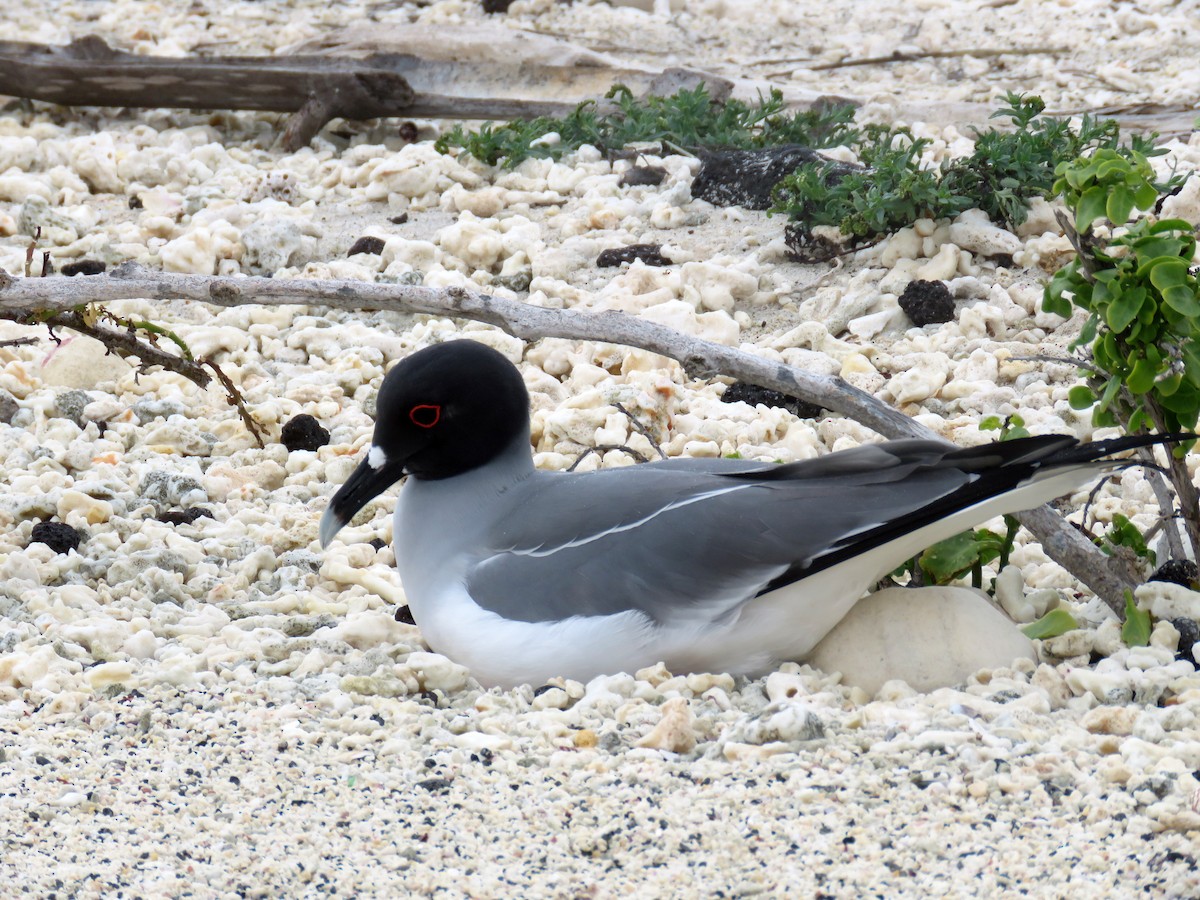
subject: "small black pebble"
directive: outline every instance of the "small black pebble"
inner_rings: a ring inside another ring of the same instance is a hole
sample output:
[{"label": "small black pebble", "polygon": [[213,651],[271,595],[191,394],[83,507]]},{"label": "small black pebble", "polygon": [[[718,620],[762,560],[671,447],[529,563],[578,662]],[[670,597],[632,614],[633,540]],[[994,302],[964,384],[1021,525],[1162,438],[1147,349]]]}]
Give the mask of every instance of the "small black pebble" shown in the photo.
[{"label": "small black pebble", "polygon": [[1176,628],[1180,635],[1177,648],[1177,659],[1184,660],[1191,662],[1195,665],[1196,661],[1193,655],[1197,644],[1200,640],[1200,623],[1193,619],[1180,617],[1171,620],[1171,624]]},{"label": "small black pebble", "polygon": [[418,781],[417,785],[432,793],[435,792],[439,793],[447,791],[451,786],[451,780],[444,778],[434,778]]},{"label": "small black pebble", "polygon": [[772,407],[785,409],[800,418],[818,418],[822,413],[822,407],[781,392],[741,382],[735,382],[726,389],[720,400],[729,403],[743,401],[751,405],[761,404]]},{"label": "small black pebble", "polygon": [[397,607],[394,617],[396,622],[412,625],[416,624],[409,607],[406,605],[404,606]]},{"label": "small black pebble", "polygon": [[622,173],[618,184],[625,186],[656,186],[662,183],[668,173],[664,168],[657,166],[633,166]]},{"label": "small black pebble", "polygon": [[419,131],[415,122],[410,121],[406,121],[399,124],[397,132],[399,138],[409,143],[417,142],[419,135]]},{"label": "small black pebble", "polygon": [[230,775],[229,780],[233,785],[237,786],[241,786],[240,778],[235,775]]},{"label": "small black pebble", "polygon": [[321,426],[313,416],[306,414],[302,414],[294,417],[283,426],[281,433],[281,441],[289,451],[306,450],[314,451],[330,443],[330,433]]},{"label": "small black pebble", "polygon": [[371,547],[377,552],[381,550],[386,546],[386,542],[378,538],[374,538],[368,542]]},{"label": "small black pebble", "polygon": [[909,283],[899,298],[899,305],[915,325],[941,324],[953,320],[955,311],[955,304],[948,287],[942,281],[927,281],[917,280]]},{"label": "small black pebble", "polygon": [[66,553],[71,550],[77,549],[81,540],[80,534],[73,528],[65,523],[53,522],[40,522],[32,528],[31,543],[41,543],[45,544],[57,553]]},{"label": "small black pebble", "polygon": [[95,275],[102,274],[106,269],[106,264],[102,261],[85,259],[63,265],[60,272],[65,276],[90,275]]},{"label": "small black pebble", "polygon": [[406,223],[409,217],[406,211],[388,219],[389,222],[397,225]]},{"label": "small black pebble", "polygon": [[37,754],[34,758],[36,763],[39,765],[47,765],[51,764],[51,760],[43,755]]},{"label": "small black pebble", "polygon": [[484,13],[492,14],[497,13],[506,13],[513,0],[482,0],[482,8]]},{"label": "small black pebble", "polygon": [[144,204],[140,197],[135,195],[130,197],[128,201],[128,206],[131,210],[144,208]]},{"label": "small black pebble", "polygon": [[555,685],[546,684],[539,687],[534,690],[533,695],[535,697],[539,696],[544,693],[550,690],[554,689]]},{"label": "small black pebble", "polygon": [[199,507],[191,507],[181,510],[174,510],[166,512],[155,518],[159,521],[170,524],[175,525],[191,524],[201,517],[215,518],[209,510]]},{"label": "small black pebble", "polygon": [[1155,581],[1173,583],[1191,589],[1193,584],[1200,578],[1200,573],[1195,562],[1184,559],[1173,559],[1166,562],[1157,569],[1147,581]]},{"label": "small black pebble", "polygon": [[351,246],[346,255],[351,256],[358,254],[367,254],[378,255],[382,253],[385,245],[384,240],[378,237],[370,236],[364,236],[356,240]]},{"label": "small black pebble", "polygon": [[635,260],[640,260],[645,264],[651,266],[665,266],[672,265],[672,261],[661,254],[661,245],[655,244],[635,244],[603,251],[597,257],[596,264],[600,267],[615,267],[625,263],[631,263]]}]

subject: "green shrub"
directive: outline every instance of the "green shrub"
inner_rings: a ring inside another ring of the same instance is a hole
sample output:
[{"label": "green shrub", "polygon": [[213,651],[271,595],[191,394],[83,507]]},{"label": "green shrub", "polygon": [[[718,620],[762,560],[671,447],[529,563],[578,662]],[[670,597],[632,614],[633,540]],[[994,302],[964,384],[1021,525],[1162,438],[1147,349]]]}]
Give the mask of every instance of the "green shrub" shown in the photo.
[{"label": "green shrub", "polygon": [[[684,89],[669,97],[650,96],[637,99],[624,85],[615,85],[605,96],[616,103],[616,111],[601,113],[595,102],[584,102],[564,118],[542,117],[496,125],[489,123],[474,131],[460,125],[437,140],[435,147],[440,153],[456,146],[484,163],[512,168],[531,157],[558,159],[588,143],[604,152],[615,152],[632,143],[659,143],[670,150],[692,152],[704,148],[746,149],[795,143],[814,148],[837,146],[857,139],[858,129],[853,126],[854,111],[850,105],[832,105],[786,114],[782,94],[776,89],[753,105],[734,99],[722,103],[714,101],[703,84],[691,90]],[[560,136],[558,142],[546,143],[539,140],[553,132]]]}]

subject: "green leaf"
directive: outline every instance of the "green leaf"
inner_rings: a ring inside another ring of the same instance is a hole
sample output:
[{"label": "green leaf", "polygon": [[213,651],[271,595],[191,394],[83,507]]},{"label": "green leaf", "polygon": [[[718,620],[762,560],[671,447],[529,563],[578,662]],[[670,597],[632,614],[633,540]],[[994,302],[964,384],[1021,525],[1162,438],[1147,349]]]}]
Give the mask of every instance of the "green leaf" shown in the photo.
[{"label": "green leaf", "polygon": [[1151,618],[1148,611],[1141,610],[1136,606],[1132,591],[1126,589],[1125,594],[1125,621],[1121,630],[1121,636],[1126,645],[1130,647],[1144,646],[1148,645],[1152,630],[1151,625]]},{"label": "green leaf", "polygon": [[1071,408],[1078,410],[1088,409],[1094,405],[1096,401],[1096,394],[1091,388],[1085,385],[1076,385],[1069,390],[1068,395],[1068,401]]},{"label": "green leaf", "polygon": [[1180,315],[1190,318],[1200,316],[1200,301],[1194,288],[1184,285],[1175,285],[1162,290],[1163,302]]},{"label": "green leaf", "polygon": [[1147,296],[1146,290],[1141,285],[1126,290],[1117,295],[1109,305],[1105,313],[1105,318],[1109,326],[1113,331],[1122,332],[1136,319]]},{"label": "green leaf", "polygon": [[1063,609],[1055,609],[1050,611],[1037,620],[1024,626],[1020,629],[1029,639],[1047,639],[1058,636],[1079,627],[1078,623],[1070,613]]},{"label": "green leaf", "polygon": [[993,415],[981,419],[978,425],[979,430],[984,431],[993,431],[1000,430],[1002,426],[1002,422],[1000,418]]},{"label": "green leaf", "polygon": [[1100,319],[1098,315],[1092,314],[1085,323],[1078,338],[1073,344],[1080,346],[1090,346],[1096,336],[1099,327]]},{"label": "green leaf", "polygon": [[1113,224],[1118,225],[1127,222],[1135,203],[1134,194],[1124,186],[1115,186],[1109,194],[1106,203],[1106,216]]},{"label": "green leaf", "polygon": [[1080,234],[1084,234],[1095,220],[1102,218],[1106,215],[1107,198],[1107,190],[1099,185],[1086,190],[1081,196],[1076,207],[1075,227]]},{"label": "green leaf", "polygon": [[1184,248],[1184,243],[1177,236],[1145,236],[1132,243],[1138,261],[1137,276],[1146,277],[1153,268],[1169,260],[1182,259],[1181,254]]},{"label": "green leaf", "polygon": [[[1155,387],[1156,394],[1160,397],[1169,397],[1177,391],[1182,383],[1183,375],[1177,372],[1165,375],[1157,381]],[[1130,431],[1135,430],[1131,428]]]},{"label": "green leaf", "polygon": [[1148,227],[1148,233],[1153,234],[1158,234],[1171,231],[1183,232],[1189,234],[1192,232],[1194,226],[1186,220],[1182,219],[1162,219]]},{"label": "green leaf", "polygon": [[1115,398],[1121,387],[1121,381],[1116,378],[1110,378],[1104,387],[1097,404],[1096,411],[1102,412],[1107,410]]},{"label": "green leaf", "polygon": [[1149,360],[1145,358],[1138,358],[1134,363],[1126,384],[1130,391],[1136,395],[1145,394],[1153,387],[1158,368]]},{"label": "green leaf", "polygon": [[971,568],[979,557],[979,550],[972,532],[968,531],[942,541],[925,550],[919,558],[920,566],[939,584],[948,583]]},{"label": "green leaf", "polygon": [[1178,257],[1171,257],[1159,260],[1152,260],[1152,266],[1149,270],[1150,281],[1159,291],[1164,291],[1169,288],[1187,284],[1188,274],[1188,262]]},{"label": "green leaf", "polygon": [[1134,190],[1133,196],[1135,204],[1138,209],[1145,210],[1153,206],[1157,201],[1159,192],[1151,183],[1143,183]]}]

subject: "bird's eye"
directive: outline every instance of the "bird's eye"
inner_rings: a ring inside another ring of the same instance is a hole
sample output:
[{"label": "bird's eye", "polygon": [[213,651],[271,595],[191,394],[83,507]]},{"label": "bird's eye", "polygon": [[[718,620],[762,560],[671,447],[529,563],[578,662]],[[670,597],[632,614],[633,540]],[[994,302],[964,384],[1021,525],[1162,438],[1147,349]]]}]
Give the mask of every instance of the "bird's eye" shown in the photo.
[{"label": "bird's eye", "polygon": [[409,412],[409,417],[413,424],[426,429],[432,428],[437,424],[440,419],[442,409],[440,405],[433,405],[423,404],[412,407]]}]

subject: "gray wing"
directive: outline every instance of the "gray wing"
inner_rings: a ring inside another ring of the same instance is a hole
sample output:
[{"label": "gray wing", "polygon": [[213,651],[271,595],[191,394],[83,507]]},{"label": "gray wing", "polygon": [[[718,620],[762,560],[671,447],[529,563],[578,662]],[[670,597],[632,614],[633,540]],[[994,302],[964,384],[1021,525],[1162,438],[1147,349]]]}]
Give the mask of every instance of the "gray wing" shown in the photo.
[{"label": "gray wing", "polygon": [[467,587],[479,605],[511,619],[533,622],[638,611],[656,623],[701,613],[715,620],[756,595],[777,578],[853,541],[855,536],[895,521],[961,488],[972,477],[961,469],[935,465],[951,448],[935,442],[905,441],[867,446],[800,463],[779,466],[728,461],[672,461],[578,475],[541,474],[530,481],[515,502],[521,515],[502,525],[492,537],[490,552],[467,571]]}]

